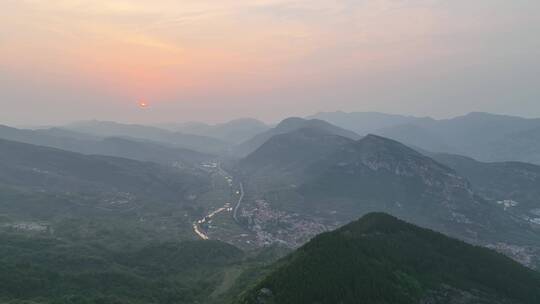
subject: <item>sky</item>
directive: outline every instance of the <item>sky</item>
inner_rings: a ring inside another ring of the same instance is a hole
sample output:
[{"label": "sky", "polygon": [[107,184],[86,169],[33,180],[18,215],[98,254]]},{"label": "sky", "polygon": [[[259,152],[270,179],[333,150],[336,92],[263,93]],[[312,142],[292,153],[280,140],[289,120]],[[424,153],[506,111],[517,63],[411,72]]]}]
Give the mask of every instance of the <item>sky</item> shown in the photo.
[{"label": "sky", "polygon": [[540,118],[540,0],[175,0],[2,0],[0,19],[0,124],[24,125],[55,124],[91,119],[146,123],[196,121],[220,122],[239,117],[251,117],[273,122],[288,116],[303,116],[322,111],[373,111],[443,118],[475,111],[482,111]]}]

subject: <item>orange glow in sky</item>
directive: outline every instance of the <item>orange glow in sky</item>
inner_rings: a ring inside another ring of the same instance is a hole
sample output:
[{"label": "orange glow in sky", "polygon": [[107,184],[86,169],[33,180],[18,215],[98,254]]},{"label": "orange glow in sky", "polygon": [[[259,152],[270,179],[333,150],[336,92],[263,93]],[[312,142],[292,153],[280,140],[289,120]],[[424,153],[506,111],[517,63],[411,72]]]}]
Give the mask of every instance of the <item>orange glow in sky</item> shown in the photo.
[{"label": "orange glow in sky", "polygon": [[[246,0],[185,0],[181,1],[113,0],[104,1],[88,0],[20,0],[3,4],[0,24],[5,32],[3,45],[10,47],[0,49],[0,61],[14,69],[32,71],[42,69],[45,74],[54,66],[56,76],[73,75],[124,95],[144,94],[158,100],[183,92],[187,94],[201,94],[211,90],[220,92],[253,92],[277,89],[292,82],[300,84],[315,83],[328,77],[328,73],[344,68],[378,69],[407,56],[406,49],[399,53],[383,52],[370,46],[362,50],[350,50],[348,54],[341,54],[340,45],[349,48],[350,38],[354,35],[357,41],[372,44],[387,43],[425,33],[432,28],[432,12],[424,7],[411,10],[421,22],[410,23],[406,13],[387,11],[397,6],[390,0],[367,2],[345,20],[341,20],[345,6],[332,1]],[[328,63],[317,58],[331,50],[331,45],[338,51]],[[374,67],[371,60],[375,57],[379,58],[378,66]],[[377,26],[379,17],[385,28]],[[318,62],[316,69],[308,61]],[[297,14],[290,18],[281,14]]]},{"label": "orange glow in sky", "polygon": [[[357,110],[403,112],[429,116],[433,112],[460,114],[469,105],[466,100],[480,100],[477,109],[484,109],[496,99],[513,99],[505,92],[522,92],[523,96],[536,100],[537,84],[506,81],[529,71],[535,72],[539,57],[533,52],[540,42],[540,1],[446,0],[87,0],[7,0],[1,2],[0,17],[0,102],[10,103],[11,112],[0,113],[0,118],[36,116],[40,120],[40,111],[27,112],[28,107],[66,113],[63,117],[93,118],[103,116],[112,117],[125,108],[145,119],[181,119],[180,114],[190,119],[213,114],[215,118],[262,115],[267,119],[279,118],[284,114],[309,114],[314,111]],[[149,105],[140,101],[141,95],[152,101],[152,113],[136,111]],[[457,100],[463,101],[463,107],[447,106]],[[438,99],[438,110],[430,104]]]}]

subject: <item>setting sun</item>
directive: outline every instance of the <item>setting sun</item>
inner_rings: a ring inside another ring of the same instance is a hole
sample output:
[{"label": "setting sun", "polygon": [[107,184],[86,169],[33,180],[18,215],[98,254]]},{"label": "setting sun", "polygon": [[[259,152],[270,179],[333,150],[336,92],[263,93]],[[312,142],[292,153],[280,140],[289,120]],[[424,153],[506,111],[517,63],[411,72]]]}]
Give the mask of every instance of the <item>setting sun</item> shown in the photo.
[{"label": "setting sun", "polygon": [[138,104],[140,108],[148,108],[149,105],[148,102],[147,102],[143,100],[140,100]]}]

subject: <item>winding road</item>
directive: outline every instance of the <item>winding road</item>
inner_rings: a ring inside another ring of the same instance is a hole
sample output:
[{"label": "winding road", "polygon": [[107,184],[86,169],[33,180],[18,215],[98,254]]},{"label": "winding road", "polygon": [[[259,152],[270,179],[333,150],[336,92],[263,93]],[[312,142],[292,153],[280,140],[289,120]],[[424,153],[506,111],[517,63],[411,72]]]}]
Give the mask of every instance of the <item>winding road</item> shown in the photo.
[{"label": "winding road", "polygon": [[233,214],[233,218],[237,224],[240,224],[238,220],[237,214],[243,199],[244,195],[243,183],[241,182],[239,183],[240,191],[240,195],[236,205],[234,208]]},{"label": "winding road", "polygon": [[203,218],[193,223],[193,229],[194,231],[200,238],[204,240],[208,240],[209,238],[207,234],[201,229],[200,225],[206,222],[210,222],[213,217],[218,214],[225,211],[230,211],[233,209],[230,207],[230,203],[226,203],[224,206],[210,213]]},{"label": "winding road", "polygon": [[[210,221],[212,217],[223,211],[233,211],[232,214],[234,221],[238,224],[240,224],[238,220],[237,214],[244,197],[244,189],[243,184],[241,181],[239,184],[239,197],[237,202],[234,208],[231,208],[230,203],[226,203],[223,207],[213,211],[201,219],[194,222],[193,225],[193,230],[196,235],[203,240],[209,240],[209,238],[205,231],[201,228],[201,224],[205,223],[206,221]],[[222,169],[219,162],[217,166],[218,170],[218,173],[224,177],[232,189],[232,176]]]}]

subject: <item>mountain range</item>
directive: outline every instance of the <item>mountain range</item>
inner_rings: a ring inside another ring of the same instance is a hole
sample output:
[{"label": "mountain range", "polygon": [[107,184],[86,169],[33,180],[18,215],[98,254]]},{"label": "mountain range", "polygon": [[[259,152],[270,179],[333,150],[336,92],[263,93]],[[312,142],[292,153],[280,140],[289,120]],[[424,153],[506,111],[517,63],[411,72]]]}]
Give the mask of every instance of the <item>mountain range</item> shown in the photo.
[{"label": "mountain range", "polygon": [[88,154],[113,156],[132,159],[143,161],[151,161],[166,165],[175,165],[188,166],[212,159],[214,156],[212,155],[183,148],[173,147],[169,145],[140,139],[132,139],[120,137],[102,137],[60,128],[40,129],[36,130],[24,129],[20,129],[4,126],[0,126],[0,138],[37,145],[52,147],[69,151]]},{"label": "mountain range", "polygon": [[[0,302],[59,303],[202,303],[206,304],[297,303],[398,303],[443,304],[466,303],[526,304],[539,302],[540,276],[534,269],[540,269],[540,165],[516,161],[488,161],[454,153],[481,151],[504,138],[527,142],[520,147],[535,143],[536,120],[473,113],[459,118],[446,120],[368,113],[356,114],[334,113],[325,119],[349,118],[339,126],[318,118],[289,118],[272,127],[250,119],[215,125],[188,124],[153,127],[95,121],[35,130],[0,127],[0,241]],[[524,149],[523,155],[533,155],[534,149]],[[499,133],[486,135],[491,128]],[[404,142],[379,135],[401,138]],[[192,242],[197,238],[213,240]]]},{"label": "mountain range", "polygon": [[[368,135],[359,140],[355,140],[331,134],[319,129],[303,129],[274,137],[239,163],[248,185],[263,199],[269,199],[277,209],[310,217],[346,222],[357,216],[374,211],[385,211],[419,225],[440,231],[476,244],[490,245],[506,242],[513,245],[532,246],[538,250],[540,243],[537,233],[540,227],[523,217],[514,217],[506,212],[484,191],[477,191],[468,179],[457,171],[396,141],[374,135]],[[531,201],[527,208],[534,210],[535,203]]]},{"label": "mountain range", "polygon": [[228,122],[211,125],[206,123],[197,122],[193,122],[173,124],[161,124],[157,126],[167,129],[184,133],[216,138],[229,143],[238,144],[251,138],[256,135],[269,129],[271,127],[258,120],[250,118],[242,118],[240,119],[236,119]]},{"label": "mountain range", "polygon": [[360,134],[366,134],[371,133],[397,140],[405,144],[434,152],[443,152],[464,155],[484,161],[520,161],[536,163],[540,163],[540,119],[529,119],[518,117],[477,112],[449,119],[438,120],[430,118],[413,117],[378,113],[371,113],[355,112],[351,113],[339,112],[321,113],[309,117],[325,120],[335,125],[352,130]]},{"label": "mountain range", "polygon": [[115,122],[101,121],[83,121],[63,126],[63,128],[69,130],[101,137],[122,137],[134,140],[143,140],[157,142],[166,145],[181,148],[188,149],[210,154],[219,153],[226,150],[230,144],[216,138],[171,131],[155,127],[142,125],[130,124],[123,124]]}]

